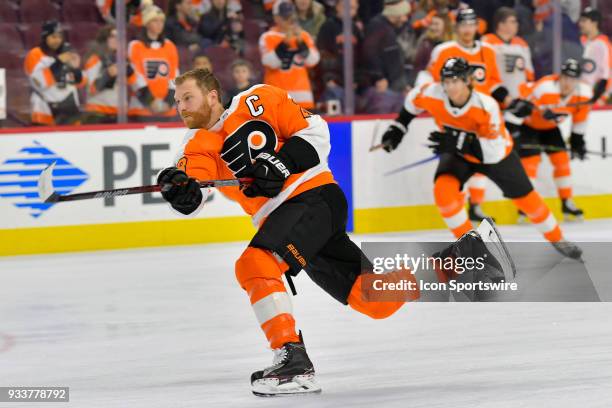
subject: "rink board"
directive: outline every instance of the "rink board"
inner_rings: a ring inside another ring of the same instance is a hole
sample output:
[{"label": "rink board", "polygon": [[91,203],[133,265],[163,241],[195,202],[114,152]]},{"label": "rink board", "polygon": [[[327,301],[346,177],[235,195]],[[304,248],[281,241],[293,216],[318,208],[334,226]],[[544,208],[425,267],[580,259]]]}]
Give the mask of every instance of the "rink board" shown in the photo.
[{"label": "rink board", "polygon": [[[36,197],[36,173],[52,161],[58,162],[53,184],[63,194],[153,183],[158,170],[169,165],[181,144],[185,130],[177,125],[147,126],[128,125],[127,127],[108,126],[21,130],[12,133],[7,130],[0,131],[0,255],[9,255],[234,241],[250,240],[255,230],[239,206],[216,192],[213,199],[197,217],[181,219],[169,209],[158,194],[60,203],[47,208]],[[425,145],[427,136],[434,127],[432,118],[418,118],[410,125],[410,132],[396,151],[390,154],[380,150],[370,153],[368,147],[379,142],[390,119],[368,117],[336,118],[329,123],[333,144],[329,162],[335,177],[347,196],[349,204],[348,231],[367,233],[445,228],[433,201],[432,182],[437,161],[433,160],[392,175],[385,173],[430,157],[431,153]],[[587,219],[612,217],[612,158],[591,157],[588,161],[572,163],[576,202],[585,209]],[[488,181],[485,209],[501,223],[515,223],[516,213],[511,203],[503,198],[498,188]],[[592,112],[587,135],[588,148],[598,151],[606,135],[606,120],[612,114],[604,109]],[[559,216],[559,206],[548,160],[544,157],[535,186]]]}]

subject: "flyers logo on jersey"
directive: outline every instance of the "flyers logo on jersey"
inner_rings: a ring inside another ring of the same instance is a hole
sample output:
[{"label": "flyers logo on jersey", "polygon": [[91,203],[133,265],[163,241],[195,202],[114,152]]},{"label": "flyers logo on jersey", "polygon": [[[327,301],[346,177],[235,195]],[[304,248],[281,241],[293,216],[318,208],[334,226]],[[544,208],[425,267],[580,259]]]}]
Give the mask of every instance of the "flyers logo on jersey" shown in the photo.
[{"label": "flyers logo on jersey", "polygon": [[226,138],[224,142],[220,156],[236,177],[243,177],[247,169],[252,165],[253,161],[261,152],[270,151],[275,151],[278,143],[278,139],[273,128],[266,122],[258,120],[252,120],[245,123]]},{"label": "flyers logo on jersey", "polygon": [[483,65],[475,63],[469,63],[472,68],[472,75],[476,82],[480,83],[484,83],[486,79],[486,67]]},{"label": "flyers logo on jersey", "polygon": [[183,157],[181,157],[177,163],[176,167],[181,170],[185,172],[187,172],[187,159],[184,155]]},{"label": "flyers logo on jersey", "polygon": [[584,73],[589,74],[595,71],[597,66],[596,62],[595,61],[591,59],[586,58],[582,60],[581,65],[582,69]]},{"label": "flyers logo on jersey", "polygon": [[526,67],[525,59],[519,55],[505,54],[505,73],[512,73],[516,70],[520,71],[524,71]]},{"label": "flyers logo on jersey", "polygon": [[145,68],[147,79],[151,80],[157,77],[157,76],[166,77],[169,75],[169,65],[167,61],[163,60],[150,59],[146,59],[144,63],[145,63]]}]

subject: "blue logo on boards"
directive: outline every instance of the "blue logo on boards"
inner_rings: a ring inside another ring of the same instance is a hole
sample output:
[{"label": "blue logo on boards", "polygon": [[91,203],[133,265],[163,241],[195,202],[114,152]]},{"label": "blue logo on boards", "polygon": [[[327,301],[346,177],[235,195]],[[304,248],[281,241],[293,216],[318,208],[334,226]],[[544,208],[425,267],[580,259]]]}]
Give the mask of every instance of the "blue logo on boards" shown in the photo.
[{"label": "blue logo on boards", "polygon": [[77,188],[88,179],[87,173],[72,164],[68,161],[49,149],[34,141],[32,146],[24,147],[0,165],[0,198],[8,200],[17,207],[28,211],[32,217],[37,218],[54,205],[53,203],[43,203],[39,198],[37,186],[38,178],[43,169],[54,162],[57,163],[52,175],[53,187],[58,194],[68,194]]}]

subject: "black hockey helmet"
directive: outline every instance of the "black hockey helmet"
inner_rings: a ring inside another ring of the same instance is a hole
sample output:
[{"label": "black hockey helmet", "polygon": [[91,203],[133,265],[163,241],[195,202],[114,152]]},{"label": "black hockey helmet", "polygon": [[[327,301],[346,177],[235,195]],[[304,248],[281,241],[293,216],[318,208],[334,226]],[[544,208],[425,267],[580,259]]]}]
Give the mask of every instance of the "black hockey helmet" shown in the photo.
[{"label": "black hockey helmet", "polygon": [[561,74],[573,78],[578,78],[582,75],[582,70],[581,65],[579,61],[573,58],[568,58],[563,64],[561,68]]},{"label": "black hockey helmet", "polygon": [[445,61],[440,71],[440,76],[442,80],[446,78],[459,78],[463,79],[467,81],[469,77],[472,73],[472,68],[469,64],[464,58],[458,57],[451,57]]},{"label": "black hockey helmet", "polygon": [[462,9],[459,9],[457,13],[456,20],[456,24],[458,25],[462,23],[471,23],[476,24],[478,18],[476,12],[471,8],[466,8]]}]

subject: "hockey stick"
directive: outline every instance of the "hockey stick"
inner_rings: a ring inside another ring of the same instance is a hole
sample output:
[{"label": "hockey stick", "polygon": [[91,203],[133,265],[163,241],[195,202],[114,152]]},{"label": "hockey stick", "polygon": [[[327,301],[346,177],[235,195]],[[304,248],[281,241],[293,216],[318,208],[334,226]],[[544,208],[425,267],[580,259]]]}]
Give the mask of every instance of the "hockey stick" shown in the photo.
[{"label": "hockey stick", "polygon": [[433,155],[433,156],[405,165],[391,171],[384,173],[385,176],[393,175],[394,174],[413,168],[437,159],[439,158],[439,155]]},{"label": "hockey stick", "polygon": [[[523,144],[519,147],[524,150],[527,149],[536,149],[552,151],[558,152],[565,151],[569,151],[569,149],[557,146],[548,145],[532,144]],[[603,151],[595,151],[587,150],[586,153],[588,154],[597,155],[603,157],[612,157],[612,153],[608,153]]]},{"label": "hockey stick", "polygon": [[[55,166],[55,162],[43,170],[38,180],[38,190],[40,199],[45,203],[51,203],[99,198],[105,198],[128,195],[155,192],[160,192],[163,186],[157,185],[152,185],[131,187],[127,188],[104,190],[66,195],[60,195],[53,190],[52,177],[52,173]],[[248,178],[242,178],[240,179],[233,179],[213,180],[199,181],[200,188],[239,186],[247,185],[253,180]]]}]

